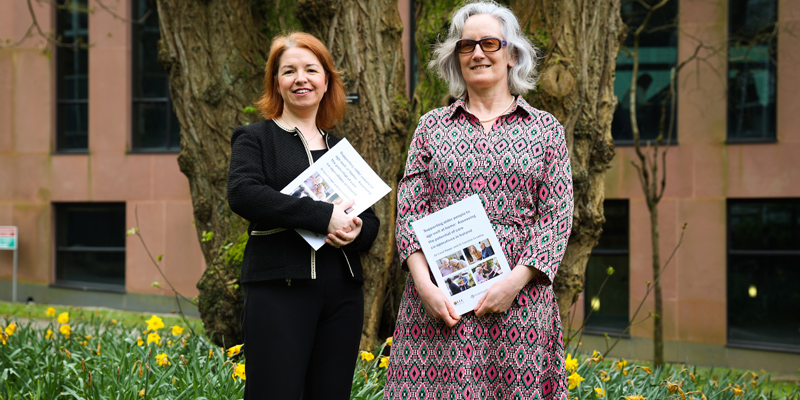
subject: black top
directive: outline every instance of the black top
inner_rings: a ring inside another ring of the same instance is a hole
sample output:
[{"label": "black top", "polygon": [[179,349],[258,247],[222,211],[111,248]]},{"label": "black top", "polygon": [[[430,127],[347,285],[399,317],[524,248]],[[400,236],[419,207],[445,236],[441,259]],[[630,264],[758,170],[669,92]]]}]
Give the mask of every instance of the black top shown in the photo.
[{"label": "black top", "polygon": [[[352,279],[363,281],[360,253],[368,251],[377,236],[380,223],[373,211],[368,209],[359,215],[363,222],[361,233],[354,242],[340,249],[325,245],[317,253],[293,229],[300,228],[326,235],[334,205],[307,197],[293,197],[279,192],[312,164],[305,143],[297,130],[284,130],[272,120],[265,120],[250,125],[237,127],[231,138],[232,153],[228,182],[228,198],[230,209],[250,222],[248,229],[250,235],[244,254],[240,281],[244,283],[276,279],[307,279],[316,278],[322,266],[318,264],[328,257],[343,261],[349,277],[352,268]],[[335,146],[340,139],[332,135],[322,132],[328,148]]]}]

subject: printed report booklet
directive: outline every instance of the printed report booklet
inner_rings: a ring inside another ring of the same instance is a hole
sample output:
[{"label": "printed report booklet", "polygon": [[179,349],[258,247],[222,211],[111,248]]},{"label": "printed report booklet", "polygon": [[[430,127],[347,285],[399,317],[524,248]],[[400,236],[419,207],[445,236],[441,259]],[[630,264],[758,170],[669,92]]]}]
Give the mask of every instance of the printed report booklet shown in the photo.
[{"label": "printed report booklet", "polygon": [[495,283],[507,277],[511,269],[485,211],[478,195],[474,195],[411,223],[438,286],[453,304],[457,313],[461,315],[473,311],[483,294]]},{"label": "printed report booklet", "polygon": [[[281,192],[298,198],[307,197],[337,205],[352,199],[356,201],[347,211],[348,215],[357,216],[379,200],[391,190],[369,166],[352,146],[347,139],[343,139],[330,149],[318,160],[285,187]],[[324,245],[326,236],[302,229],[295,229],[316,251]]]}]

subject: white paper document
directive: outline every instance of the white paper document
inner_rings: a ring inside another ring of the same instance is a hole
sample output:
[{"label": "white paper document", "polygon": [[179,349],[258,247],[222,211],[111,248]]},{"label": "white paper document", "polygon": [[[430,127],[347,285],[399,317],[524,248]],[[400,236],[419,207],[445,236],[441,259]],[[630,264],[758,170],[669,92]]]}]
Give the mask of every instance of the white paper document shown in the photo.
[{"label": "white paper document", "polygon": [[[281,193],[301,198],[306,197],[338,205],[352,199],[356,201],[347,211],[348,215],[357,216],[378,201],[391,190],[371,168],[346,139],[343,139],[327,152],[283,189]],[[317,233],[302,229],[295,229],[316,251],[325,244],[326,235]]]},{"label": "white paper document", "polygon": [[462,315],[473,310],[484,293],[495,283],[507,277],[511,269],[485,211],[478,195],[474,195],[412,223],[411,223],[438,286],[453,304],[457,314]]}]

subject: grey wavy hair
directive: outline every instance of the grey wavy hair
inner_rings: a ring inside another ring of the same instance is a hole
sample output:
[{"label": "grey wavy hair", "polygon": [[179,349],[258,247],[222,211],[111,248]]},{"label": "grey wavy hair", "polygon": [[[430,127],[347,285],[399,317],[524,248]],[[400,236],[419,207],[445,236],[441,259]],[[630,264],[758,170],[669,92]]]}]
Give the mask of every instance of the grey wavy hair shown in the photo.
[{"label": "grey wavy hair", "polygon": [[460,40],[466,20],[473,15],[485,14],[492,15],[500,21],[504,39],[508,42],[507,49],[510,55],[515,61],[515,65],[508,71],[508,86],[511,93],[515,95],[524,93],[535,88],[539,51],[522,32],[518,21],[510,9],[491,1],[476,1],[465,5],[453,14],[447,37],[434,47],[434,57],[427,65],[448,83],[450,94],[455,97],[461,97],[466,91],[466,83],[461,73],[458,55],[455,50],[456,42]]}]

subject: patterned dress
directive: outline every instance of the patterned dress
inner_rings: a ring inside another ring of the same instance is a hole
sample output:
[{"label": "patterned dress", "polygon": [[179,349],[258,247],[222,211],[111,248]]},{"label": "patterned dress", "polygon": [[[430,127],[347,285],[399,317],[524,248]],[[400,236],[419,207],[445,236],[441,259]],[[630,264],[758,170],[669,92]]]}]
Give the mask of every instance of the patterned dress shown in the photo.
[{"label": "patterned dress", "polygon": [[525,264],[542,272],[521,290],[505,314],[490,314],[478,319],[473,312],[465,314],[457,325],[451,328],[427,315],[410,274],[401,299],[383,399],[568,399],[561,320],[552,283],[566,248],[572,223],[573,197],[570,163],[563,127],[551,114],[533,108],[519,96],[511,112],[495,121],[490,132],[486,132],[475,116],[466,111],[463,97],[450,106],[431,111],[421,118],[409,148],[405,174],[398,186],[397,244],[402,262],[421,247],[409,223],[474,194],[479,194],[502,248],[512,266]]}]

